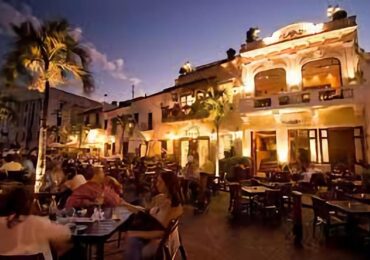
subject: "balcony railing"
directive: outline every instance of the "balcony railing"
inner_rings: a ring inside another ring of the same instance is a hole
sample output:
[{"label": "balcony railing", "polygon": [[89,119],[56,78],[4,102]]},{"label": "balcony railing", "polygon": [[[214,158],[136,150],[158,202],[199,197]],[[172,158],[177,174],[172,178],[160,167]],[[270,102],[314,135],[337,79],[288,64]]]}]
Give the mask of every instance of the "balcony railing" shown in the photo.
[{"label": "balcony railing", "polygon": [[196,108],[192,106],[187,105],[183,107],[180,107],[179,105],[175,105],[171,108],[167,107],[162,107],[162,122],[170,122],[181,121],[199,119],[203,119],[209,117],[210,113],[206,110],[200,107]]},{"label": "balcony railing", "polygon": [[326,105],[330,105],[334,103],[342,103],[346,101],[351,101],[352,103],[354,98],[360,98],[361,94],[354,93],[362,90],[360,86],[354,88],[352,87],[336,89],[317,89],[307,90],[299,92],[285,93],[268,97],[250,98],[245,98],[240,100],[240,112],[243,113],[255,112],[261,110],[281,108],[289,107],[306,106]]}]

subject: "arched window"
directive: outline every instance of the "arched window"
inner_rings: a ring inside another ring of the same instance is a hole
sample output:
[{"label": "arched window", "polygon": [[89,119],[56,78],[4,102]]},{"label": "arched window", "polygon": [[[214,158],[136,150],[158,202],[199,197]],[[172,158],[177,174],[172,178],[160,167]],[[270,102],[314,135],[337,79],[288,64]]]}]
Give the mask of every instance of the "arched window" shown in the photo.
[{"label": "arched window", "polygon": [[284,69],[280,68],[275,68],[277,69],[273,69],[260,72],[256,74],[254,79],[255,85],[255,96],[261,96],[278,94],[279,92],[283,92],[287,90],[286,77],[286,73]]},{"label": "arched window", "polygon": [[327,58],[310,62],[309,62],[302,66],[302,77],[303,89],[314,88],[323,88],[325,87],[338,88],[342,85],[341,74],[341,70],[340,61],[335,58]]}]

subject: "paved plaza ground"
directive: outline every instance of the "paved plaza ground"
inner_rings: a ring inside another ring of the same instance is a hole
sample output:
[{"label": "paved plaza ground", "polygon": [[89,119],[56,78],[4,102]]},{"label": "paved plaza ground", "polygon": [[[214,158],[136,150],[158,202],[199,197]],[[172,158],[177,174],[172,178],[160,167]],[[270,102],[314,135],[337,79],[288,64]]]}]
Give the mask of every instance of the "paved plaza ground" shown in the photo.
[{"label": "paved plaza ground", "polygon": [[[217,196],[213,197],[212,203],[208,212],[204,214],[194,216],[193,211],[191,206],[185,206],[185,213],[182,219],[180,229],[183,241],[189,260],[205,260],[210,259],[229,260],[248,259],[257,260],[272,259],[277,260],[292,259],[303,260],[307,259],[320,260],[352,260],[370,259],[370,255],[365,253],[363,249],[356,249],[350,248],[344,240],[332,241],[326,241],[318,228],[315,239],[312,235],[312,209],[304,208],[303,212],[304,226],[304,235],[303,248],[295,248],[292,241],[291,227],[291,223],[285,219],[277,223],[267,223],[263,221],[258,217],[251,219],[246,216],[238,220],[232,219],[227,212],[228,200],[228,194],[224,192],[220,192]],[[115,244],[106,245],[108,255],[105,259],[122,259],[122,250],[115,248]]]}]

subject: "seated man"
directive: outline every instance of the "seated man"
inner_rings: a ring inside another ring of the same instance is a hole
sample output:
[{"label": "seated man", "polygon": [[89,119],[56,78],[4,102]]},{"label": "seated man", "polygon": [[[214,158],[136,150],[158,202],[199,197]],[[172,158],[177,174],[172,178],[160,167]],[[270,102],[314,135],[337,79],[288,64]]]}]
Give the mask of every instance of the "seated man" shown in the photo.
[{"label": "seated man", "polygon": [[105,185],[105,175],[102,167],[97,167],[93,167],[93,176],[91,179],[74,190],[71,195],[68,199],[65,206],[67,208],[72,208],[70,207],[79,208],[90,207],[96,205],[101,205],[109,207],[114,207],[119,205],[122,201],[118,194],[114,192],[111,188]]},{"label": "seated man", "polygon": [[248,159],[243,157],[243,158],[240,159],[239,163],[235,165],[232,169],[230,174],[227,175],[227,180],[231,182],[240,182],[251,178],[248,167],[249,167],[249,161]]}]

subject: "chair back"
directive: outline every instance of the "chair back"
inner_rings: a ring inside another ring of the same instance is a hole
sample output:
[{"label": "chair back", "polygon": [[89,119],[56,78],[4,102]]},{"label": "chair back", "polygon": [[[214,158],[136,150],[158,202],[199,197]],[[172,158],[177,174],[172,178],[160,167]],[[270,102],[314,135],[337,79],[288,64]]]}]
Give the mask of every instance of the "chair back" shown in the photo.
[{"label": "chair back", "polygon": [[292,184],[290,183],[286,184],[285,184],[280,187],[281,195],[284,196],[289,196],[289,197],[291,196],[292,188]]},{"label": "chair back", "polygon": [[278,171],[280,172],[275,172],[271,174],[270,180],[276,182],[286,182],[290,181],[290,173],[288,172]]},{"label": "chair back", "polygon": [[330,215],[329,210],[330,212],[329,206],[324,199],[321,198],[316,196],[312,196],[312,204],[315,218],[320,218],[326,222],[328,224],[330,224]]},{"label": "chair back", "polygon": [[229,186],[230,199],[235,200],[239,200],[241,192],[241,185],[238,183],[231,183],[227,186]]},{"label": "chair back", "polygon": [[273,190],[266,190],[265,195],[265,206],[276,206],[277,208],[281,208],[281,191],[277,189],[275,191],[275,189]]},{"label": "chair back", "polygon": [[11,180],[15,181],[20,182],[24,181],[25,173],[26,172],[22,170],[20,171],[7,171],[7,175],[8,175],[7,179],[10,180]]},{"label": "chair back", "polygon": [[316,188],[320,186],[326,186],[327,184],[326,178],[325,177],[323,173],[313,173],[310,180],[311,184]]},{"label": "chair back", "polygon": [[41,253],[37,253],[39,254],[27,255],[0,255],[0,260],[43,260],[45,259],[43,254]]},{"label": "chair back", "polygon": [[302,179],[302,176],[298,173],[293,173],[291,176],[292,181],[297,182]]},{"label": "chair back", "polygon": [[[176,255],[180,248],[182,247],[181,240],[178,228],[179,223],[179,219],[173,219],[165,231],[164,235],[161,240],[158,247],[155,257],[156,260],[172,260],[176,258]],[[186,256],[182,256],[183,259],[186,259]],[[182,251],[181,249],[182,253],[184,253],[183,249]]]},{"label": "chair back", "polygon": [[354,183],[353,183],[349,181],[341,181],[343,182],[339,182],[336,186],[335,184],[336,188],[337,189],[343,191],[343,193],[354,193],[355,189],[355,187]]}]

